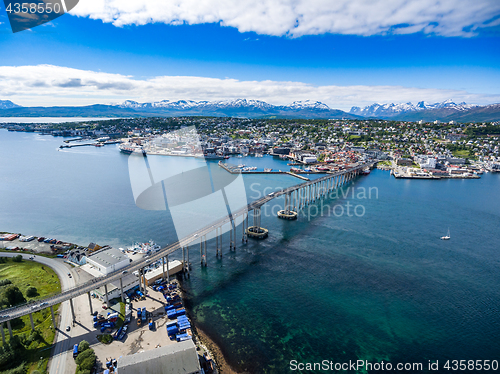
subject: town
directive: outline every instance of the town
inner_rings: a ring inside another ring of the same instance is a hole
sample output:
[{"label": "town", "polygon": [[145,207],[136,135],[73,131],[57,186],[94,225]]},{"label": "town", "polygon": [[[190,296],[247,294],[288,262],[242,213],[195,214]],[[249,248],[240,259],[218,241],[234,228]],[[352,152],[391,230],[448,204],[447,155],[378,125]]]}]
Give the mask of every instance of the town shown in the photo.
[{"label": "town", "polygon": [[[177,118],[140,118],[103,120],[85,123],[41,124],[1,124],[10,131],[32,131],[47,135],[70,137],[76,137],[75,141],[66,141],[65,147],[88,145],[102,146],[124,141],[125,153],[140,149],[147,154],[178,156],[201,156],[217,159],[233,156],[260,156],[268,154],[289,160],[290,172],[296,173],[325,172],[342,169],[361,161],[378,160],[378,168],[391,169],[395,178],[477,178],[481,173],[500,171],[500,157],[499,150],[500,122],[483,123],[429,122],[408,122],[381,120],[336,120],[258,119],[203,117],[181,117]],[[170,132],[195,126],[199,141],[188,135],[183,140]],[[240,166],[245,171],[250,171],[252,167]],[[263,171],[273,171],[270,167]]]}]

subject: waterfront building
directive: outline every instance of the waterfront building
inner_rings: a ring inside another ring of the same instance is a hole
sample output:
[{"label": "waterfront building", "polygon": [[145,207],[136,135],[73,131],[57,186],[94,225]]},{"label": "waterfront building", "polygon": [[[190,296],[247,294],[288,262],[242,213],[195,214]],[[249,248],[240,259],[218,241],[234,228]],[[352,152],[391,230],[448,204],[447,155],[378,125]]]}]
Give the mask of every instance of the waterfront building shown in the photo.
[{"label": "waterfront building", "polygon": [[170,344],[150,350],[122,357],[118,361],[118,372],[121,374],[143,373],[154,374],[175,374],[179,373],[190,374],[196,374],[201,372],[201,369],[195,345],[191,339],[174,344]]},{"label": "waterfront building", "polygon": [[119,250],[111,247],[107,247],[97,251],[88,256],[86,261],[88,266],[96,270],[100,273],[106,275],[123,268],[129,264],[130,260],[128,256],[124,254]]}]

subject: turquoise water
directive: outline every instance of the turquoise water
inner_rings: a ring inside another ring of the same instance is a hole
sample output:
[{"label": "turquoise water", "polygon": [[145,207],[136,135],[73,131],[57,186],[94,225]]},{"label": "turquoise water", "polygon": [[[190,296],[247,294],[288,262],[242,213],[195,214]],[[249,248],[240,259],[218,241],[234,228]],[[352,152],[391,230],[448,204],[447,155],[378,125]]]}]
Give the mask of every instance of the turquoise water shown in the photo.
[{"label": "turquoise water", "polygon": [[[442,365],[446,359],[467,360],[498,360],[500,351],[500,256],[499,252],[500,234],[500,174],[486,174],[479,180],[396,180],[384,171],[375,170],[368,176],[358,178],[334,199],[323,200],[323,216],[301,215],[296,222],[282,221],[272,216],[262,217],[262,225],[270,230],[270,237],[264,241],[238,245],[236,252],[229,252],[229,238],[224,236],[224,257],[215,259],[215,243],[209,243],[209,267],[200,268],[195,254],[191,278],[184,281],[194,319],[221,347],[233,366],[249,373],[291,373],[289,361],[317,362],[325,359],[340,363],[361,359],[397,363],[438,361]],[[114,146],[77,148],[66,151],[57,151],[61,138],[0,131],[0,205],[0,230],[47,236],[83,244],[93,241],[116,246],[130,245],[133,241],[153,239],[165,245],[176,240],[169,212],[142,211],[134,205],[127,168],[127,156],[120,154]],[[254,198],[266,188],[286,187],[300,182],[297,178],[271,175],[244,176],[248,195]],[[286,162],[265,157],[233,160],[253,167],[266,160],[275,169],[286,170]],[[450,228],[451,241],[438,240]],[[339,216],[341,205],[345,215]],[[346,207],[351,206],[350,217]]]}]

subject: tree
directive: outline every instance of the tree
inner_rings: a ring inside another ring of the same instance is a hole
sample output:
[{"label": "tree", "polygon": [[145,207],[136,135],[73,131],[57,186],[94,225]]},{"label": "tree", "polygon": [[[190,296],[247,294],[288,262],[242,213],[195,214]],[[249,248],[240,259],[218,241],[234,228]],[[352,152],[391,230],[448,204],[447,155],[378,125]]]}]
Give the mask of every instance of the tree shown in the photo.
[{"label": "tree", "polygon": [[26,296],[29,297],[34,297],[38,295],[38,292],[36,288],[32,286],[30,288],[29,286],[27,290],[26,291]]},{"label": "tree", "polygon": [[93,357],[95,360],[95,355],[94,350],[89,348],[90,349],[88,349],[81,353],[79,353],[75,360],[76,364],[79,366],[87,359]]},{"label": "tree", "polygon": [[80,354],[85,351],[90,347],[88,342],[86,340],[82,340],[79,344],[78,350],[80,353]]},{"label": "tree", "polygon": [[17,286],[11,285],[10,285],[5,288],[4,294],[7,300],[10,305],[16,305],[22,303],[26,301],[22,293]]},{"label": "tree", "polygon": [[14,256],[13,259],[14,262],[22,262],[22,255],[16,255],[18,256]]}]

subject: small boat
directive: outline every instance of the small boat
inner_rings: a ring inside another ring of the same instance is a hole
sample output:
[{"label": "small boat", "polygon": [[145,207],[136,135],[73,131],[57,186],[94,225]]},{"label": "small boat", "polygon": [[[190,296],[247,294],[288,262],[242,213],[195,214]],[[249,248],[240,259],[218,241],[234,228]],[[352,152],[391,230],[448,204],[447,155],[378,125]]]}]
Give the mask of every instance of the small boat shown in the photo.
[{"label": "small boat", "polygon": [[443,236],[439,239],[444,240],[449,240],[451,238],[449,228],[446,236]]}]

